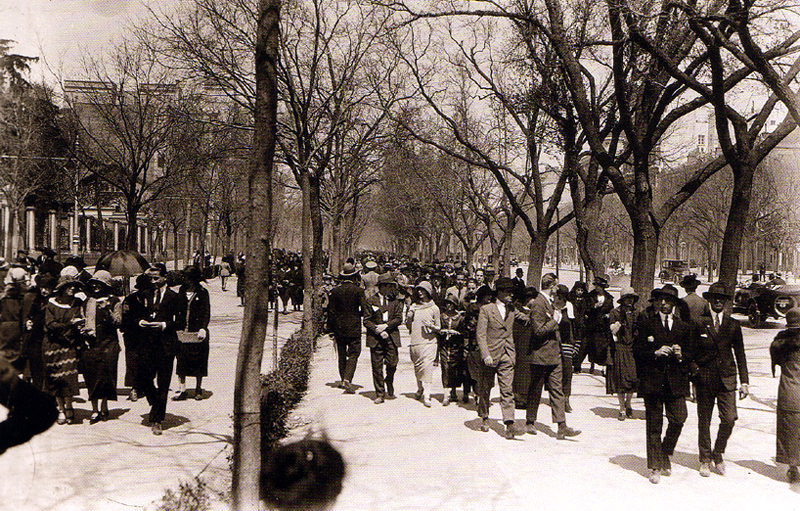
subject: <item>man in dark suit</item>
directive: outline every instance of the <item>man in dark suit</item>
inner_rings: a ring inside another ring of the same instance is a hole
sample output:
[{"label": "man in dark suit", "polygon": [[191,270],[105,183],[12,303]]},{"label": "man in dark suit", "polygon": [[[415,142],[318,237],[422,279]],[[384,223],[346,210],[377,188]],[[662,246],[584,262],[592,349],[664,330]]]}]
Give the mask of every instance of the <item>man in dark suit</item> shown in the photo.
[{"label": "man in dark suit", "polygon": [[140,354],[141,358],[137,372],[138,383],[137,389],[145,394],[151,407],[149,420],[154,435],[161,435],[161,423],[165,418],[167,400],[174,362],[178,347],[177,331],[185,330],[187,306],[185,298],[168,287],[166,277],[167,271],[164,263],[157,263],[146,271],[151,280],[153,286],[148,303],[149,318],[139,320],[139,325],[147,335],[142,341]]},{"label": "man in dark suit", "polygon": [[[689,394],[689,369],[693,354],[695,329],[677,317],[674,311],[679,301],[677,288],[669,284],[654,292],[657,314],[650,316],[640,316],[641,322],[638,326],[638,334],[635,338],[633,348],[639,380],[639,396],[644,398],[646,414],[647,448],[647,461],[650,472],[650,483],[657,484],[660,480],[660,475],[671,475],[671,463],[669,457],[673,453],[687,415],[686,398]],[[663,415],[665,411],[668,423],[665,435],[662,440]]]},{"label": "man in dark suit", "polygon": [[527,314],[515,309],[511,299],[515,284],[508,277],[498,279],[496,286],[497,299],[480,307],[476,329],[476,339],[483,362],[477,380],[477,411],[482,420],[481,430],[485,432],[489,430],[488,419],[491,392],[496,374],[500,393],[500,401],[503,420],[506,427],[504,436],[508,439],[514,439],[513,429],[515,410],[513,390],[514,368],[516,357],[515,345],[513,339],[513,326],[515,317],[527,321]]},{"label": "man in dark suit", "polygon": [[559,440],[579,435],[581,431],[567,427],[565,412],[565,399],[562,383],[562,364],[559,325],[561,321],[561,311],[553,308],[553,295],[558,284],[558,278],[552,272],[543,276],[541,282],[541,291],[530,304],[530,320],[533,330],[529,353],[519,362],[530,364],[530,384],[528,389],[526,413],[526,431],[530,434],[538,434],[535,425],[543,388],[546,381],[549,392],[552,416],[552,421],[558,425],[557,436]]},{"label": "man in dark suit", "polygon": [[352,383],[361,349],[361,334],[362,318],[370,313],[370,308],[367,303],[364,290],[356,284],[359,274],[354,265],[346,262],[339,276],[341,284],[332,290],[329,295],[328,314],[328,329],[335,341],[338,355],[338,365],[340,380],[336,385],[344,389],[346,394],[354,394],[356,389]]},{"label": "man in dark suit", "polygon": [[[394,399],[394,377],[399,359],[398,354],[398,349],[401,345],[399,326],[403,321],[403,302],[396,299],[396,284],[393,275],[387,272],[379,276],[377,283],[378,292],[367,301],[371,309],[364,319],[364,325],[366,329],[366,344],[370,349],[373,380],[376,393],[375,403],[380,404],[384,402],[385,398]],[[384,378],[384,364],[386,369]]]},{"label": "man in dark suit", "polygon": [[[712,462],[718,473],[725,474],[723,455],[737,418],[736,396],[737,382],[737,368],[740,383],[740,399],[744,399],[749,393],[749,380],[741,327],[738,321],[732,318],[725,310],[725,306],[733,297],[724,284],[718,282],[711,285],[708,291],[703,294],[703,298],[708,301],[710,308],[710,315],[702,317],[697,345],[691,367],[696,389],[699,433],[698,438],[701,476],[708,477],[710,473],[710,466]],[[715,401],[719,409],[720,425],[713,452],[711,448],[710,424]]]},{"label": "man in dark suit", "polygon": [[691,323],[699,327],[702,322],[702,318],[709,315],[709,304],[706,299],[697,295],[696,291],[700,283],[695,274],[688,274],[681,279],[680,286],[688,293],[681,300],[679,307],[680,316],[683,321]]}]

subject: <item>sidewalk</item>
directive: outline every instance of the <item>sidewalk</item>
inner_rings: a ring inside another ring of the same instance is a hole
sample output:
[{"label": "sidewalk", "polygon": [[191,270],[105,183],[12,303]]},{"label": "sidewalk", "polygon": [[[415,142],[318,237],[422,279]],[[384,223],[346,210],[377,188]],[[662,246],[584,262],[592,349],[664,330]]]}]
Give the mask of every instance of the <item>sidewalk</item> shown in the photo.
[{"label": "sidewalk", "polygon": [[[739,418],[727,450],[728,476],[703,478],[698,474],[696,406],[689,403],[689,416],[674,457],[674,474],[653,486],[646,478],[644,410],[640,399],[634,399],[635,420],[617,421],[616,397],[604,395],[604,379],[598,375],[576,374],[569,425],[584,431],[574,439],[557,442],[547,406],[540,408],[539,435],[521,435],[511,442],[501,436],[499,404],[492,405],[493,431],[481,433],[474,403],[441,407],[442,387],[436,370],[433,407],[428,409],[412,398],[416,387],[407,347],[401,348],[396,384],[398,398],[375,406],[368,350],[363,348],[354,383],[361,386],[356,395],[346,395],[329,385],[338,378],[331,342],[321,344],[314,357],[309,391],[290,421],[298,426],[290,438],[301,438],[311,431],[324,431],[346,458],[348,475],[334,511],[498,510],[563,509],[617,510],[630,507],[652,510],[741,509],[800,510],[800,497],[785,481],[785,467],[775,467],[775,402],[778,380],[771,377],[767,349],[779,326],[773,323],[765,330],[744,329],[753,397],[739,403]],[[229,462],[234,375],[242,312],[234,292],[221,293],[218,280],[210,281],[212,307],[210,376],[204,382],[205,400],[168,403],[164,434],[156,438],[144,423],[149,408],[145,400],[110,403],[113,420],[89,426],[90,403],[77,403],[79,425],[58,426],[0,456],[0,509],[72,511],[154,509],[166,488],[177,489],[179,483],[201,476],[216,493],[230,489]],[[280,315],[279,335],[284,339],[299,326],[299,314]],[[271,369],[271,342],[265,344],[264,371]],[[517,429],[524,427],[524,411],[517,411]],[[120,380],[124,374],[124,353],[120,358]],[[218,501],[213,509],[226,509]]]},{"label": "sidewalk", "polygon": [[[52,510],[57,511],[90,511],[155,509],[166,488],[177,490],[180,482],[191,482],[195,476],[202,476],[214,493],[230,490],[230,472],[228,459],[232,434],[231,422],[235,369],[243,309],[236,305],[240,302],[233,291],[221,292],[218,278],[208,283],[212,301],[211,344],[209,376],[203,380],[204,400],[168,401],[163,436],[153,436],[145,421],[150,408],[144,398],[134,402],[126,400],[127,392],[121,393],[117,402],[109,402],[112,420],[91,425],[88,420],[91,409],[90,402],[75,402],[76,416],[80,423],[75,425],[54,426],[28,443],[11,449],[0,457],[0,509],[12,511]],[[279,317],[279,338],[283,341],[299,327],[300,312]],[[271,370],[271,336],[265,346],[264,372]],[[120,357],[118,384],[121,388],[124,376],[124,352]],[[173,376],[170,398],[177,386],[177,378]],[[194,378],[189,378],[187,388],[194,389]],[[81,398],[87,399],[86,388],[81,388]],[[4,419],[6,411],[2,408],[0,420]],[[217,503],[216,509],[227,509]],[[228,286],[235,289],[235,281]]]},{"label": "sidewalk", "polygon": [[[490,416],[494,423],[491,432],[481,433],[474,403],[442,406],[443,393],[437,370],[433,390],[434,405],[429,410],[412,398],[416,387],[407,347],[401,348],[396,383],[397,398],[375,406],[368,349],[362,350],[354,383],[361,386],[356,395],[344,395],[330,384],[338,378],[336,360],[331,344],[321,345],[315,356],[309,392],[297,412],[301,421],[313,423],[294,432],[297,439],[312,431],[324,431],[347,461],[348,473],[343,491],[335,506],[335,511],[378,510],[384,511],[577,509],[581,508],[617,510],[632,507],[649,510],[742,509],[800,510],[800,497],[785,481],[786,467],[775,467],[775,399],[778,380],[771,377],[767,349],[777,330],[744,331],[753,397],[739,403],[739,417],[727,450],[728,475],[703,478],[698,473],[696,405],[688,403],[689,416],[673,459],[673,475],[652,486],[647,478],[643,400],[634,399],[635,419],[618,422],[616,396],[605,396],[603,376],[582,373],[574,377],[572,404],[575,411],[567,416],[569,425],[584,431],[578,438],[557,442],[547,405],[540,408],[537,436],[519,434],[513,442],[503,438],[496,386]],[[517,410],[516,428],[524,430],[524,411]],[[716,436],[717,416],[711,433]]]}]

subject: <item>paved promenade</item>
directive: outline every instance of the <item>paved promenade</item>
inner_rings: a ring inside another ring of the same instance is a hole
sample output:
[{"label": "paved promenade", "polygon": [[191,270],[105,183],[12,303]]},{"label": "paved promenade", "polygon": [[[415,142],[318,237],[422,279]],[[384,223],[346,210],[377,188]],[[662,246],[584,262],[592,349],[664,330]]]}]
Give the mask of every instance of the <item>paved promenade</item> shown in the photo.
[{"label": "paved promenade", "polygon": [[[292,439],[323,431],[347,459],[348,477],[334,511],[498,510],[561,509],[619,510],[633,507],[650,510],[739,509],[800,510],[800,495],[785,482],[785,467],[775,467],[775,399],[778,381],[769,374],[768,346],[780,326],[774,322],[767,330],[744,330],[754,397],[740,402],[738,421],[727,451],[728,475],[703,478],[698,474],[696,406],[690,403],[688,420],[674,456],[673,475],[652,486],[646,478],[644,409],[640,399],[634,399],[635,419],[618,422],[615,396],[606,396],[601,375],[576,374],[569,425],[584,431],[576,438],[557,442],[547,405],[540,409],[539,435],[521,435],[511,442],[501,436],[499,403],[492,406],[493,430],[482,434],[473,403],[443,406],[438,370],[433,389],[434,405],[429,409],[413,399],[415,384],[407,347],[402,348],[396,386],[398,398],[375,406],[367,349],[363,349],[354,383],[361,386],[356,395],[346,395],[329,385],[338,378],[331,342],[322,342],[314,358],[309,392],[294,415]],[[55,426],[39,437],[0,456],[0,508],[12,510],[110,510],[154,509],[164,490],[200,475],[213,491],[227,491],[230,481],[227,458],[230,450],[233,379],[242,310],[232,292],[220,293],[218,281],[211,281],[212,321],[211,373],[204,386],[207,390],[204,401],[169,402],[164,435],[155,438],[144,423],[149,408],[143,399],[133,404],[123,396],[111,405],[113,421],[89,425],[90,403],[76,403],[80,425]],[[299,326],[299,314],[281,315],[280,335],[284,338]],[[517,428],[524,429],[524,411],[517,411]],[[267,345],[264,371],[269,370],[271,355]],[[216,498],[213,509],[226,509],[222,501]]]}]

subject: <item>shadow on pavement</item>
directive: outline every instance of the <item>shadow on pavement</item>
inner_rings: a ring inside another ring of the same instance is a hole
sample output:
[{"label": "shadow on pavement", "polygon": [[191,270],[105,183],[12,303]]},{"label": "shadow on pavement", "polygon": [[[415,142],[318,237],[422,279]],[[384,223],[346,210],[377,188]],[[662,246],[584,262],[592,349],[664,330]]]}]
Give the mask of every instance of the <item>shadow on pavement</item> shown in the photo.
[{"label": "shadow on pavement", "polygon": [[608,460],[613,464],[618,466],[626,470],[636,473],[645,478],[648,478],[650,472],[647,467],[647,462],[645,458],[631,454],[625,454],[612,457]]},{"label": "shadow on pavement", "polygon": [[[606,419],[612,419],[618,420],[619,411],[618,408],[599,407],[595,407],[590,409],[593,413],[599,417]],[[643,410],[639,410],[633,409],[633,417],[626,417],[626,420],[645,420],[645,413]]]},{"label": "shadow on pavement", "polygon": [[761,461],[755,460],[740,460],[738,461],[734,461],[735,464],[763,476],[779,482],[788,482],[785,471],[778,466],[767,464]]},{"label": "shadow on pavement", "polygon": [[372,391],[366,391],[358,393],[358,395],[366,398],[372,401],[377,398],[377,394],[374,390]]},{"label": "shadow on pavement", "polygon": [[[186,417],[169,413],[166,413],[164,419],[161,424],[163,430],[167,430],[173,428],[178,427],[191,421]],[[142,418],[141,424],[145,426],[150,426],[149,416],[148,412],[140,415]]]},{"label": "shadow on pavement", "polygon": [[[505,426],[501,421],[494,419],[489,419],[488,422],[490,431],[499,436],[505,438]],[[464,425],[470,430],[483,433],[480,429],[482,418],[476,418],[464,422]],[[521,430],[516,423],[514,426],[515,435],[514,440],[521,441],[525,429]],[[484,432],[487,434],[490,432]]]}]

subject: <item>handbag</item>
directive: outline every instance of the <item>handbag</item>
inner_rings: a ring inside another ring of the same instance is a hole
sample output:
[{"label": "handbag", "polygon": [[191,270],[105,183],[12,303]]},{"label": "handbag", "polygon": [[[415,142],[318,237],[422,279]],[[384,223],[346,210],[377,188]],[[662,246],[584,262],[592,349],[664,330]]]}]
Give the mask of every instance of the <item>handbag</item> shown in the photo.
[{"label": "handbag", "polygon": [[185,331],[177,331],[177,336],[180,343],[198,343],[202,342],[198,337],[198,332],[190,332],[183,330]]}]

